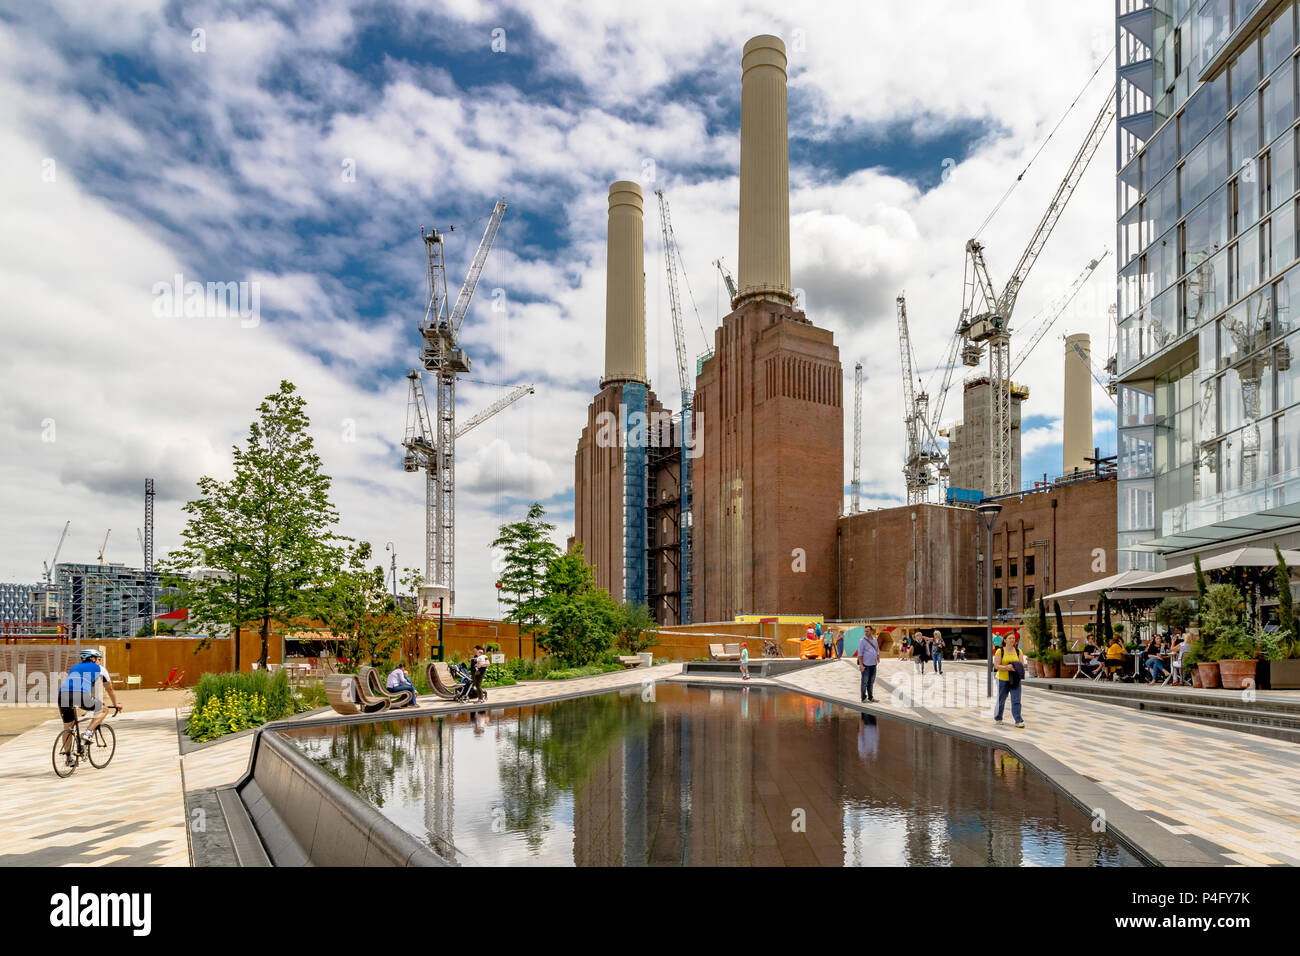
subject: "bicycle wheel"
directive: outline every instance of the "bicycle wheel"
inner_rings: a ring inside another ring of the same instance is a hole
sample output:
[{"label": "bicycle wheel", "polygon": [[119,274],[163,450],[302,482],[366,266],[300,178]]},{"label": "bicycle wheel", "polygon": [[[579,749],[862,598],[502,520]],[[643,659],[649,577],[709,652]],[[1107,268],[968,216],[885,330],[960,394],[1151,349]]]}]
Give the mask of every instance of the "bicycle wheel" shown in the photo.
[{"label": "bicycle wheel", "polygon": [[75,740],[69,741],[71,748],[70,757],[63,752],[64,734],[62,730],[55,738],[52,755],[53,769],[57,776],[65,778],[71,775],[75,770],[79,761]]},{"label": "bicycle wheel", "polygon": [[93,739],[86,745],[87,755],[91,765],[98,769],[106,767],[111,760],[115,752],[115,734],[112,727],[105,723],[96,729]]}]

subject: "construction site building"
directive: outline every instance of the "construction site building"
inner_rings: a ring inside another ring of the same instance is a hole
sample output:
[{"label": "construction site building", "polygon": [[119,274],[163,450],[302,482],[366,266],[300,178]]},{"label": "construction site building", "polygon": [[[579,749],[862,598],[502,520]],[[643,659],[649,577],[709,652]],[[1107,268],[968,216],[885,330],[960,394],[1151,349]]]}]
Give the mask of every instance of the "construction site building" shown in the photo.
[{"label": "construction site building", "polygon": [[[990,436],[990,392],[988,375],[972,377],[963,384],[963,420],[949,429],[949,452],[950,484],[952,488],[983,492],[989,488]],[[1011,466],[1012,486],[1018,488],[1021,483],[1021,405],[1029,396],[1028,387],[1012,383],[1011,389]]]}]

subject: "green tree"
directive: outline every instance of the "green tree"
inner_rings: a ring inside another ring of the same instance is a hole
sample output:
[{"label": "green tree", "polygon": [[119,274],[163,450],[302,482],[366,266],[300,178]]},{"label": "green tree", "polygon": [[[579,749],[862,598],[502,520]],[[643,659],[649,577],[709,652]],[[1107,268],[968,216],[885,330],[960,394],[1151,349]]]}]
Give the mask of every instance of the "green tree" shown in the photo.
[{"label": "green tree", "polygon": [[618,646],[626,648],[629,654],[637,654],[656,643],[658,623],[644,603],[624,602],[619,605],[614,624],[615,635]]},{"label": "green tree", "polygon": [[1054,615],[1057,632],[1061,648],[1063,652],[1069,651],[1069,641],[1067,635],[1059,600],[1054,602]]},{"label": "green tree", "polygon": [[1199,553],[1195,553],[1194,560],[1195,578],[1198,598],[1197,602],[1198,612],[1198,625],[1199,623],[1199,613],[1200,609],[1204,608],[1207,592],[1207,584],[1205,576],[1202,570],[1199,557]]},{"label": "green tree", "polygon": [[248,541],[247,516],[231,482],[222,482],[205,475],[197,483],[199,496],[186,504],[182,510],[189,516],[181,534],[183,545],[158,562],[162,585],[177,591],[165,599],[172,608],[186,606],[190,625],[204,636],[197,649],[203,649],[213,635],[231,633],[234,641],[234,669],[240,670],[240,649],[242,630],[250,612],[248,580],[251,552]]},{"label": "green tree", "polygon": [[391,661],[402,642],[405,620],[398,604],[386,589],[384,571],[380,565],[367,566],[373,557],[370,542],[363,541],[347,548],[345,559],[322,596],[319,616],[341,641],[340,650],[348,666],[354,667],[365,661],[373,665],[383,665]]},{"label": "green tree", "polygon": [[540,616],[545,628],[538,640],[545,651],[570,666],[579,666],[593,662],[610,650],[613,642],[613,628],[619,608],[606,591],[597,587],[580,545],[575,552],[558,555],[549,563],[543,585],[544,595],[540,608]]},{"label": "green tree", "polygon": [[281,381],[279,390],[267,396],[259,405],[244,446],[232,448],[234,478],[226,484],[207,478],[199,480],[200,497],[185,507],[192,517],[183,536],[186,543],[171,566],[178,569],[211,568],[224,584],[190,582],[187,594],[201,597],[201,620],[232,624],[238,641],[239,626],[246,621],[258,621],[261,640],[260,666],[266,666],[272,621],[286,623],[294,617],[319,617],[342,559],[338,543],[346,540],[331,530],[339,518],[329,496],[330,482],[314,449],[304,400],[289,381]]},{"label": "green tree", "polygon": [[501,599],[508,609],[505,619],[535,633],[542,614],[544,599],[544,585],[550,563],[560,555],[560,550],[551,537],[555,529],[554,525],[544,521],[545,509],[535,501],[529,508],[525,520],[500,526],[491,546],[501,551],[499,580]]},{"label": "green tree", "polygon": [[1277,544],[1275,544],[1275,552],[1277,560],[1276,575],[1276,585],[1279,603],[1278,610],[1280,628],[1287,640],[1293,641],[1296,637],[1295,621],[1291,585],[1290,572]]}]

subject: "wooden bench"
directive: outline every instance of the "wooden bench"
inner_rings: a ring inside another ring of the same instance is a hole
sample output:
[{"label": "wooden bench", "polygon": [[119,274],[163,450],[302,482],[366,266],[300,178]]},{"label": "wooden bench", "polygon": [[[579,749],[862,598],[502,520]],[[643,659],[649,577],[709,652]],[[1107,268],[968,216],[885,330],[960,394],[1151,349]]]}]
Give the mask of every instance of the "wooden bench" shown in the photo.
[{"label": "wooden bench", "polygon": [[391,708],[401,708],[415,705],[415,694],[405,690],[389,691],[380,679],[378,670],[370,666],[363,666],[359,669],[358,678],[367,692],[368,696],[375,699],[387,699]]},{"label": "wooden bench", "polygon": [[361,684],[356,675],[350,674],[334,674],[326,676],[325,685],[328,703],[336,712],[346,715],[379,713],[389,708],[390,703],[387,699],[377,700],[370,698],[362,692]]},{"label": "wooden bench", "polygon": [[439,697],[450,700],[455,699],[455,688],[459,682],[454,678],[447,663],[443,662],[430,662],[426,667],[426,675],[428,683],[433,693]]},{"label": "wooden bench", "polygon": [[623,655],[616,658],[617,662],[625,668],[634,668],[643,663],[642,659],[637,655]]}]

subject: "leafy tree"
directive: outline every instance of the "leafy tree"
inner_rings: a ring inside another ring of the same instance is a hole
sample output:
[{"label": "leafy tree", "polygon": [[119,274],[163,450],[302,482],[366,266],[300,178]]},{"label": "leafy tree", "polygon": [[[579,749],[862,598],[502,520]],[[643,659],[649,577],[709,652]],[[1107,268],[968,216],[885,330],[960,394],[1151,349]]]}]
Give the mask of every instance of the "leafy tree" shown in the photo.
[{"label": "leafy tree", "polygon": [[390,662],[401,644],[405,623],[391,594],[386,590],[384,571],[380,565],[366,566],[373,556],[370,542],[363,541],[347,549],[345,560],[322,597],[320,617],[340,640],[340,653],[350,668],[364,662],[379,666]]},{"label": "leafy tree", "polygon": [[1170,627],[1185,627],[1189,625],[1193,617],[1191,607],[1188,601],[1178,598],[1166,597],[1154,608],[1152,616],[1156,623]]},{"label": "leafy tree", "polygon": [[499,579],[501,599],[508,609],[505,619],[535,633],[542,616],[544,600],[544,585],[550,563],[560,555],[560,550],[551,538],[556,526],[543,520],[546,511],[539,503],[533,502],[524,521],[501,525],[491,546],[501,551],[502,568]]},{"label": "leafy tree", "polygon": [[306,403],[289,381],[281,381],[278,391],[267,396],[259,405],[244,446],[232,448],[234,477],[226,484],[206,477],[199,481],[200,497],[184,508],[192,516],[183,535],[185,543],[169,566],[177,571],[209,567],[214,573],[202,581],[179,582],[199,623],[230,625],[235,631],[237,647],[239,630],[244,621],[258,621],[261,639],[260,665],[266,667],[272,620],[286,622],[293,617],[319,617],[341,557],[338,543],[345,540],[331,530],[339,518],[329,496],[330,485],[307,429]]},{"label": "leafy tree", "polygon": [[624,648],[631,654],[637,654],[652,646],[656,642],[658,624],[647,606],[642,603],[624,602],[619,605],[614,624],[617,645]]},{"label": "leafy tree", "polygon": [[1063,652],[1069,650],[1069,644],[1059,600],[1054,601],[1054,614],[1057,632],[1061,647]]},{"label": "leafy tree", "polygon": [[1280,628],[1288,640],[1294,641],[1296,637],[1295,621],[1291,585],[1290,572],[1277,544],[1275,544],[1275,553],[1277,558],[1276,581],[1279,602],[1278,611]]},{"label": "leafy tree", "polygon": [[580,544],[574,552],[557,555],[548,565],[543,587],[545,594],[541,601],[540,616],[545,628],[538,640],[544,650],[569,665],[578,666],[594,662],[611,648],[613,641],[613,626],[619,608],[606,591],[597,587],[590,566],[586,563]]},{"label": "leafy tree", "polygon": [[239,671],[241,634],[250,612],[248,579],[250,552],[245,513],[231,483],[204,476],[197,481],[199,496],[186,504],[183,509],[190,517],[181,533],[183,544],[159,562],[160,579],[165,587],[175,589],[175,593],[166,595],[164,601],[173,608],[187,606],[190,625],[204,636],[196,650],[206,647],[212,634],[232,633],[234,643],[234,670]]}]

